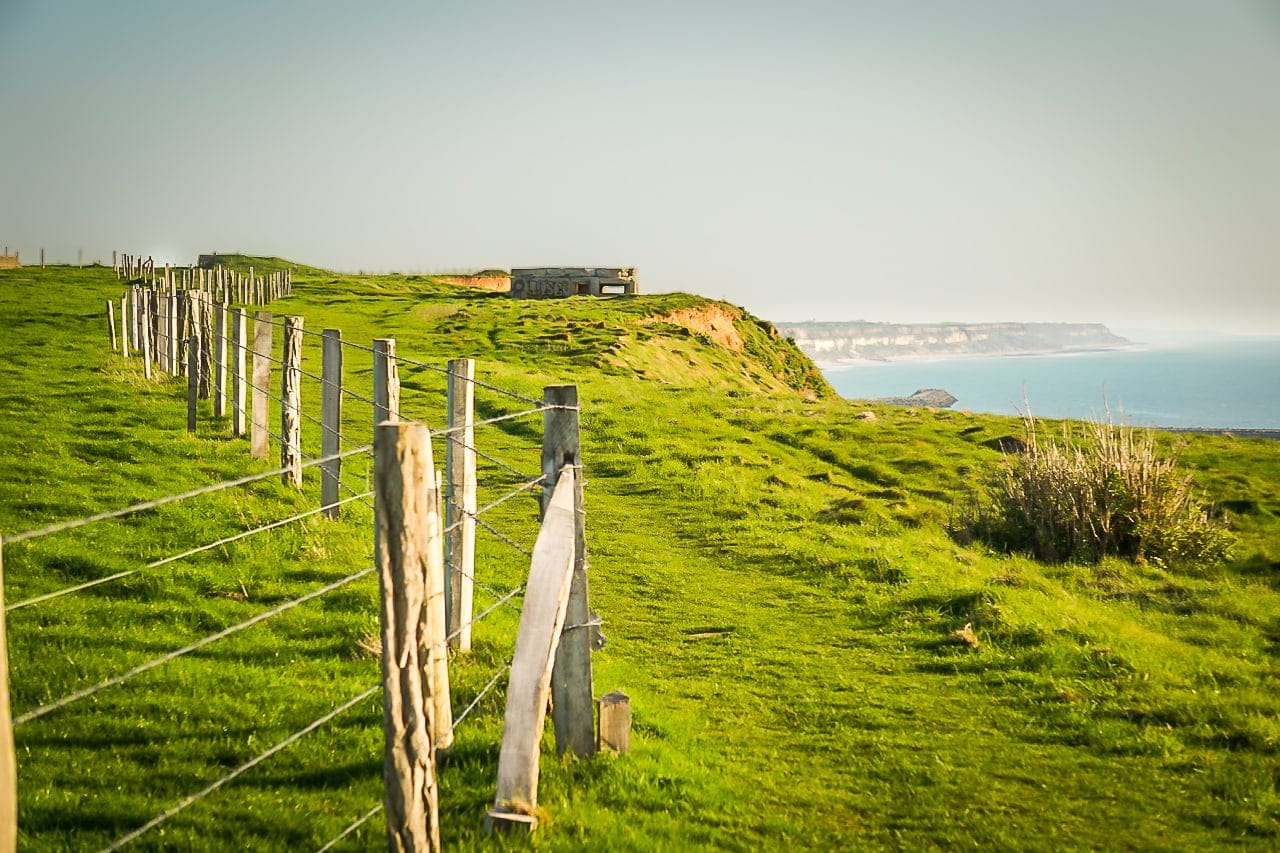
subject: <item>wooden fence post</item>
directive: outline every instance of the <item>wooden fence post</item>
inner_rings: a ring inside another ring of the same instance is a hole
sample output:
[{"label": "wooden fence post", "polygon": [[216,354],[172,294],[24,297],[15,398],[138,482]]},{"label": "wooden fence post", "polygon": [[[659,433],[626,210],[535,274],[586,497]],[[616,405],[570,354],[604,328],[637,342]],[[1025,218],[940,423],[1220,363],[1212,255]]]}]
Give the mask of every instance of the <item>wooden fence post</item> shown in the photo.
[{"label": "wooden fence post", "polygon": [[554,407],[544,411],[544,435],[541,460],[543,479],[543,507],[548,506],[558,473],[564,466],[571,466],[578,475],[574,481],[575,563],[566,619],[567,629],[558,647],[552,684],[553,718],[557,748],[560,753],[570,752],[581,758],[588,758],[595,753],[595,728],[591,654],[594,632],[589,605],[587,563],[579,433],[578,395],[576,385],[544,387],[543,405]]},{"label": "wooden fence post", "polygon": [[3,583],[3,540],[0,538],[0,853],[13,853],[16,847],[17,827],[16,758],[9,701],[8,667]]},{"label": "wooden fence post", "polygon": [[217,418],[226,417],[226,382],[228,347],[227,311],[220,302],[214,305],[214,354],[213,415]]},{"label": "wooden fence post", "polygon": [[188,433],[195,433],[197,428],[197,416],[199,381],[199,343],[197,337],[194,332],[188,340],[187,357],[187,429]]},{"label": "wooden fence post", "polygon": [[233,356],[232,363],[232,435],[238,437],[244,436],[246,429],[245,417],[246,399],[246,370],[247,332],[246,313],[243,308],[234,308],[232,316]]},{"label": "wooden fence post", "polygon": [[128,357],[129,353],[128,309],[128,297],[126,295],[121,297],[120,333],[121,351],[123,356]]},{"label": "wooden fence post", "polygon": [[252,458],[267,459],[269,455],[268,430],[268,395],[271,367],[270,357],[272,348],[272,312],[259,311],[256,315],[254,330],[252,374],[251,454]]},{"label": "wooden fence post", "polygon": [[149,382],[152,378],[152,355],[149,299],[144,294],[139,300],[141,311],[141,319],[139,335],[145,377]]},{"label": "wooden fence post", "polygon": [[396,349],[395,338],[373,340],[373,413],[375,425],[385,422],[399,422],[400,389],[398,373],[398,366],[395,355]]},{"label": "wooden fence post", "polygon": [[452,359],[448,365],[447,393],[448,403],[446,470],[447,487],[445,502],[446,552],[446,587],[449,605],[448,626],[451,647],[463,652],[471,650],[471,623],[473,612],[473,589],[477,501],[476,462],[473,425],[475,361],[469,358]]},{"label": "wooden fence post", "polygon": [[552,664],[561,641],[575,562],[574,506],[575,470],[570,464],[563,469],[548,500],[534,550],[518,629],[508,686],[494,808],[486,815],[486,828],[534,828],[539,770],[539,753],[552,677]]},{"label": "wooden fence post", "polygon": [[598,750],[611,750],[618,753],[626,753],[630,751],[631,714],[629,697],[621,691],[614,691],[598,699],[599,730],[597,745]]},{"label": "wooden fence post", "polygon": [[434,476],[428,428],[420,424],[383,423],[375,427],[375,558],[380,580],[384,743],[384,801],[389,849],[398,853],[439,850],[439,837],[434,734],[436,709],[429,637],[428,610],[431,522],[435,498],[429,485]]},{"label": "wooden fence post", "polygon": [[207,400],[211,397],[213,325],[212,303],[208,293],[198,289],[194,291],[192,320],[199,342],[199,396],[201,400]]},{"label": "wooden fence post", "polygon": [[114,313],[114,303],[112,299],[106,300],[108,324],[109,326],[112,350],[115,353],[118,349],[117,334]]},{"label": "wooden fence post", "polygon": [[302,459],[300,429],[300,395],[303,318],[299,316],[284,316],[281,393],[281,468],[289,469],[282,475],[283,482],[298,487],[302,485]]},{"label": "wooden fence post", "polygon": [[[341,436],[343,356],[341,330],[325,329],[322,336],[322,402],[321,413],[322,435],[321,457],[333,456],[341,452]],[[342,459],[333,459],[321,464],[321,507],[328,507],[322,515],[335,520],[340,517],[340,507],[335,505],[339,499],[339,488],[342,465]]]},{"label": "wooden fence post", "polygon": [[178,300],[175,293],[169,292],[166,303],[166,316],[164,320],[166,328],[166,340],[167,354],[166,359],[171,375],[176,376],[181,375],[181,366],[179,362],[178,316]]}]

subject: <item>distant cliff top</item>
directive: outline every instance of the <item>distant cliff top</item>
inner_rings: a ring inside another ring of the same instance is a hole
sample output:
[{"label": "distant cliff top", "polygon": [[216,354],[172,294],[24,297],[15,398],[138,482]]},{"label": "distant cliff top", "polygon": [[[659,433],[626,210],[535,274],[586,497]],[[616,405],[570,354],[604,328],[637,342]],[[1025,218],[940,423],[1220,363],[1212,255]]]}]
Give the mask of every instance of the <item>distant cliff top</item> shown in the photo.
[{"label": "distant cliff top", "polygon": [[829,363],[836,362],[953,355],[1018,355],[1108,349],[1130,346],[1132,342],[1111,332],[1105,325],[1093,323],[966,323],[898,324],[857,321],[847,322],[778,323],[779,333],[793,339],[799,348],[816,361]]}]

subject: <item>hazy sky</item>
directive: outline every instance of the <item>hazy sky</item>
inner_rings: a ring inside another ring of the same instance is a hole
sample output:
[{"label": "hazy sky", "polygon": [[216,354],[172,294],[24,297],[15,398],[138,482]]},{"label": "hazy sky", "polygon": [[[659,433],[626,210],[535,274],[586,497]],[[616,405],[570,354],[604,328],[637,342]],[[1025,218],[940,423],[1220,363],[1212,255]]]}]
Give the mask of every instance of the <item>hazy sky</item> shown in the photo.
[{"label": "hazy sky", "polygon": [[112,248],[186,262],[210,250],[271,254],[342,270],[418,270],[549,265],[637,266],[644,290],[688,290],[728,299],[772,319],[1105,321],[1114,325],[1280,332],[1280,0],[1186,0],[855,2],[649,2],[229,2],[0,0],[0,240],[33,261],[42,245],[52,258],[109,258]]}]

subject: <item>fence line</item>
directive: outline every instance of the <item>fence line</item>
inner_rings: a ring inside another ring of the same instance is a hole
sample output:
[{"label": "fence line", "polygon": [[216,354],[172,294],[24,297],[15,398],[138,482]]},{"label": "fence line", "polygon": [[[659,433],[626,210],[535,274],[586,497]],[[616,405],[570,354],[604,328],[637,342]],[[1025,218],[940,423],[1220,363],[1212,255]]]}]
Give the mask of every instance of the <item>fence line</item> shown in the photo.
[{"label": "fence line", "polygon": [[[33,539],[277,476],[300,488],[303,469],[323,464],[320,506],[150,562],[142,568],[155,568],[320,514],[337,516],[338,507],[374,495],[375,567],[363,569],[97,683],[30,710],[12,721],[15,727],[34,721],[376,572],[382,580],[384,605],[401,609],[384,617],[382,648],[383,681],[114,842],[109,850],[127,844],[380,689],[383,693],[388,759],[383,801],[322,848],[328,849],[381,811],[388,815],[388,830],[415,849],[439,849],[435,752],[450,747],[455,731],[510,672],[505,729],[515,730],[518,771],[499,763],[497,791],[489,825],[531,827],[536,806],[538,750],[542,718],[552,694],[557,749],[587,757],[595,750],[589,630],[601,622],[586,606],[581,460],[578,441],[578,399],[572,386],[547,387],[541,400],[475,378],[473,360],[456,358],[443,367],[397,354],[394,339],[377,339],[369,347],[343,340],[338,330],[306,330],[301,317],[273,318],[269,312],[257,311],[253,338],[246,333],[247,312],[229,305],[233,298],[288,295],[290,277],[270,278],[268,288],[226,272],[165,267],[163,275],[151,265],[151,287],[131,286],[121,303],[121,346],[141,355],[149,371],[151,352],[166,371],[188,377],[188,412],[198,414],[199,401],[211,398],[215,416],[224,415],[230,399],[233,435],[243,435],[246,392],[253,391],[251,452],[267,456],[271,438],[281,445],[281,467],[17,534],[3,544]],[[522,613],[515,651],[455,718],[450,704],[448,646],[467,651],[471,629],[504,605]],[[542,473],[533,477],[477,446],[473,429],[543,415]],[[342,433],[341,400],[345,396],[373,406],[374,422],[399,421],[395,427],[376,427],[374,435],[418,436],[419,450],[395,450],[396,458],[417,458],[410,468],[398,463],[398,486],[392,484],[390,451],[367,444],[342,452],[328,452],[357,440]],[[449,421],[442,429],[400,415],[400,365],[446,375]],[[504,593],[478,579],[473,562],[477,526],[530,561],[528,578]],[[481,517],[538,486],[543,517],[532,552]],[[369,398],[343,386],[341,357],[344,346],[373,354],[373,389]],[[480,507],[474,500],[478,458],[521,480],[515,487]],[[529,404],[529,408],[475,420],[472,392],[478,387]],[[360,493],[341,479],[341,460],[373,452],[373,490]],[[323,338],[324,368],[320,375],[301,368],[304,335]],[[0,611],[20,608],[138,573],[135,569],[20,602]],[[302,411],[301,377],[322,383],[321,418]],[[430,452],[431,438],[445,438],[449,485],[446,493]],[[320,427],[322,455],[314,459],[302,451],[302,422]],[[281,434],[270,432],[267,422],[272,401],[281,407]],[[469,590],[477,585],[494,600],[477,613]],[[280,397],[270,392],[272,364],[282,367]],[[272,328],[285,328],[282,357],[275,357]],[[414,824],[404,805],[419,801],[423,823]],[[395,523],[387,513],[394,504],[412,512]],[[118,269],[139,270],[135,257],[125,255]],[[418,594],[405,592],[415,574],[425,585]],[[392,525],[406,521],[414,544]],[[392,666],[408,666],[413,676],[393,675]],[[392,771],[396,765],[415,769],[407,776]],[[336,500],[339,485],[353,496]],[[389,758],[409,744],[402,761]],[[230,359],[230,398],[224,388]],[[511,753],[504,733],[503,762]],[[251,376],[244,359],[255,357]],[[511,602],[524,592],[524,606]]]}]

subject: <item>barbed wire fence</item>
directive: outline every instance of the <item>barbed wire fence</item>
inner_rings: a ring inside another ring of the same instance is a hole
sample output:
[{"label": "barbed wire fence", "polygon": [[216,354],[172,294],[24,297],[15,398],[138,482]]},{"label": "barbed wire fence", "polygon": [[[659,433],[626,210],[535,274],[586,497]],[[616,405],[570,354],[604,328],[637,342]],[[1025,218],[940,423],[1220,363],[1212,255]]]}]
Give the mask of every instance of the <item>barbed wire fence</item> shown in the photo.
[{"label": "barbed wire fence", "polygon": [[[203,400],[212,400],[212,428],[248,441],[253,456],[265,458],[273,441],[281,463],[275,468],[0,538],[0,579],[5,551],[14,545],[152,511],[278,477],[288,486],[304,489],[304,473],[319,472],[320,504],[99,578],[25,596],[0,608],[4,615],[101,587],[318,516],[338,520],[347,509],[369,508],[375,532],[368,565],[118,673],[16,713],[11,726],[21,735],[23,727],[377,573],[383,602],[380,654],[384,681],[343,702],[117,839],[105,849],[124,847],[382,690],[389,723],[384,736],[388,756],[411,745],[395,764],[404,772],[384,778],[384,802],[365,810],[320,849],[330,849],[385,810],[389,832],[413,850],[439,848],[434,751],[450,748],[456,731],[510,675],[502,754],[496,796],[488,821],[496,827],[530,826],[537,803],[537,745],[551,694],[557,747],[587,758],[597,750],[591,680],[591,649],[602,643],[599,618],[588,609],[577,394],[573,386],[548,386],[541,400],[476,378],[474,359],[456,359],[441,365],[397,355],[395,339],[377,339],[368,347],[343,340],[339,330],[307,331],[301,318],[257,312],[250,332],[247,310],[229,303],[288,295],[293,284],[287,274],[256,282],[227,273],[165,270],[163,277],[126,254],[116,273],[150,272],[154,287],[134,286],[122,297],[118,351],[142,357],[149,375],[152,358],[163,372],[187,377],[187,430],[198,431]],[[504,606],[521,613],[514,651],[454,715],[449,687],[450,649],[456,666],[467,658],[474,627]],[[544,422],[538,474],[477,446],[475,430],[539,416]],[[447,402],[446,427],[435,429],[400,414],[400,370],[443,377]],[[476,578],[476,530],[512,562],[530,561],[527,578],[506,590]],[[532,548],[487,515],[527,494],[537,498],[542,521]],[[373,359],[369,397],[345,387],[342,356],[350,350]],[[477,390],[520,405],[478,420],[474,416]],[[304,336],[321,345],[321,373],[301,368]],[[319,417],[301,406],[303,379],[319,384]],[[351,401],[370,411],[362,428],[345,404]],[[432,438],[443,444],[443,474],[432,456]],[[430,636],[423,656],[406,637]],[[11,741],[0,713],[0,746]],[[310,441],[303,450],[303,421],[320,429],[306,432]],[[479,485],[497,493],[479,504]],[[280,394],[272,392],[272,373],[280,374]],[[279,413],[279,432],[270,429],[273,411]],[[274,329],[284,331],[278,357]],[[475,589],[488,599],[477,610]],[[7,636],[0,615],[0,644]],[[372,443],[354,436],[374,433]]]}]

